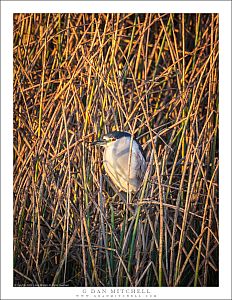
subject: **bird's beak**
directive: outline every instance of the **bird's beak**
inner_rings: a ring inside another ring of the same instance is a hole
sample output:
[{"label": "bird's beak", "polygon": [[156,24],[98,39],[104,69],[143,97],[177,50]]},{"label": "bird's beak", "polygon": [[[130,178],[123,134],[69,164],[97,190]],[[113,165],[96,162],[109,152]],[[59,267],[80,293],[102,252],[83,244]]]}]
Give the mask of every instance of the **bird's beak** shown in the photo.
[{"label": "bird's beak", "polygon": [[97,140],[93,142],[90,144],[93,146],[97,145],[102,146],[103,146],[108,142],[104,140]]}]

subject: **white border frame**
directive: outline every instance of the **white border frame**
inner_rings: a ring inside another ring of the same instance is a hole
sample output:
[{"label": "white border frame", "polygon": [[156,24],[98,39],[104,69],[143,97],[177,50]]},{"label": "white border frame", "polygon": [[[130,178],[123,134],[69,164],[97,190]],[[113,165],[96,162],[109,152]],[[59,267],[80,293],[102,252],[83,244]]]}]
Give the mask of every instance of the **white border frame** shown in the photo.
[{"label": "white border frame", "polygon": [[[231,23],[231,1],[120,1],[60,1],[3,1],[1,5],[1,139],[1,239],[1,286],[2,298],[15,299],[83,299],[107,299],[116,299],[112,297],[107,297],[102,293],[96,297],[99,288],[88,288],[87,292],[84,288],[38,287],[34,288],[22,287],[13,287],[13,209],[13,193],[12,189],[13,183],[13,150],[13,103],[12,99],[13,91],[13,50],[13,13],[28,12],[77,12],[137,12],[196,13],[219,13],[219,33],[220,51],[219,58],[220,68],[219,72],[220,82],[220,137],[219,141],[220,157],[220,170],[219,174],[220,190],[220,270],[219,277],[221,286],[212,288],[183,288],[149,288],[150,293],[136,298],[137,299],[177,299],[230,299],[231,293],[231,170]],[[131,297],[124,297],[121,291],[117,299],[132,299]],[[133,288],[120,288],[128,291]],[[112,288],[104,288],[108,291]]]}]

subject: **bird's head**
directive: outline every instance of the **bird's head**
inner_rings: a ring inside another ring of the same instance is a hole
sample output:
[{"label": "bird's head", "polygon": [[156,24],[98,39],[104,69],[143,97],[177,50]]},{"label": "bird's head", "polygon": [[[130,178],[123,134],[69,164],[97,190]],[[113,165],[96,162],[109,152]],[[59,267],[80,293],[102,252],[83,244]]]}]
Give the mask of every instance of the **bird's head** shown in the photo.
[{"label": "bird's head", "polygon": [[127,132],[118,131],[114,131],[107,134],[105,134],[102,138],[102,139],[97,140],[92,143],[92,145],[96,145],[105,146],[122,138],[125,137],[131,138],[131,134]]}]

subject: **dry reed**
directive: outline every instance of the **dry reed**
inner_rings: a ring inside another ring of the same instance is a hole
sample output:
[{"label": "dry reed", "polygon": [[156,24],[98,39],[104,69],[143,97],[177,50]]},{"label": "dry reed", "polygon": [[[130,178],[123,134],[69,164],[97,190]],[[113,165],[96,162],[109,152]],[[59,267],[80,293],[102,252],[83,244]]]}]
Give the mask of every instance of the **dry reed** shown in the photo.
[{"label": "dry reed", "polygon": [[[14,14],[14,243],[14,285],[106,286],[218,286],[219,221],[218,216],[218,96],[218,51],[219,20],[217,14]],[[137,194],[127,203],[126,196],[116,190],[101,168],[101,151],[88,143],[102,134],[115,129],[132,132],[138,137],[146,153],[149,168],[141,192]]]}]

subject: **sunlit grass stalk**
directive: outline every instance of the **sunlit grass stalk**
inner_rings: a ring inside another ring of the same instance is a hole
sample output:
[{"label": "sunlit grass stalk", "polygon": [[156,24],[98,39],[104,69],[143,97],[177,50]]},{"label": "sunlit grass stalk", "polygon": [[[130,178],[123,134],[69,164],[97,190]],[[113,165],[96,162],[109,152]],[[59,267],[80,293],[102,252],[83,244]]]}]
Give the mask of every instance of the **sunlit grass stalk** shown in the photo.
[{"label": "sunlit grass stalk", "polygon": [[[160,60],[161,56],[163,52],[166,39],[166,35],[164,34],[161,44],[159,54],[158,53],[158,58],[155,64],[155,68],[153,74],[153,80],[154,80],[156,76],[157,70]],[[169,32],[170,29],[171,19],[170,17],[167,24],[167,31]]]},{"label": "sunlit grass stalk", "polygon": [[[134,253],[135,241],[137,233],[137,229],[140,215],[141,209],[141,202],[142,202],[144,197],[147,184],[149,176],[151,165],[153,161],[153,151],[152,151],[149,164],[147,168],[143,183],[141,193],[140,193],[138,206],[136,212],[135,221],[132,236],[130,246],[128,262],[128,268],[127,268],[129,275],[131,271],[131,265]],[[128,286],[128,277],[126,281],[126,286]]]},{"label": "sunlit grass stalk", "polygon": [[[111,230],[114,231],[115,229],[115,219],[113,207],[110,203],[111,219]],[[111,249],[110,256],[110,262],[112,273],[113,274],[115,270],[115,262],[114,257],[114,253]],[[114,237],[113,239],[113,234],[111,234],[110,237],[110,248],[113,249],[115,248]]]},{"label": "sunlit grass stalk", "polygon": [[103,216],[104,210],[103,203],[102,186],[102,176],[100,176],[100,191],[99,195],[100,199],[100,215],[101,225],[103,240],[105,249],[106,259],[107,264],[106,265],[106,275],[108,270],[109,276],[109,281],[111,286],[113,286],[112,272],[111,267],[109,255],[108,248],[108,243],[107,232],[105,229]]},{"label": "sunlit grass stalk", "polygon": [[198,279],[199,273],[199,269],[201,253],[202,245],[203,234],[206,228],[207,228],[205,225],[207,212],[208,204],[210,196],[211,188],[215,174],[216,174],[218,168],[218,164],[215,169],[209,184],[209,187],[205,204],[204,212],[203,217],[201,229],[201,234],[202,236],[199,242],[198,254],[197,256],[196,269],[195,274],[194,285],[196,288]]}]

